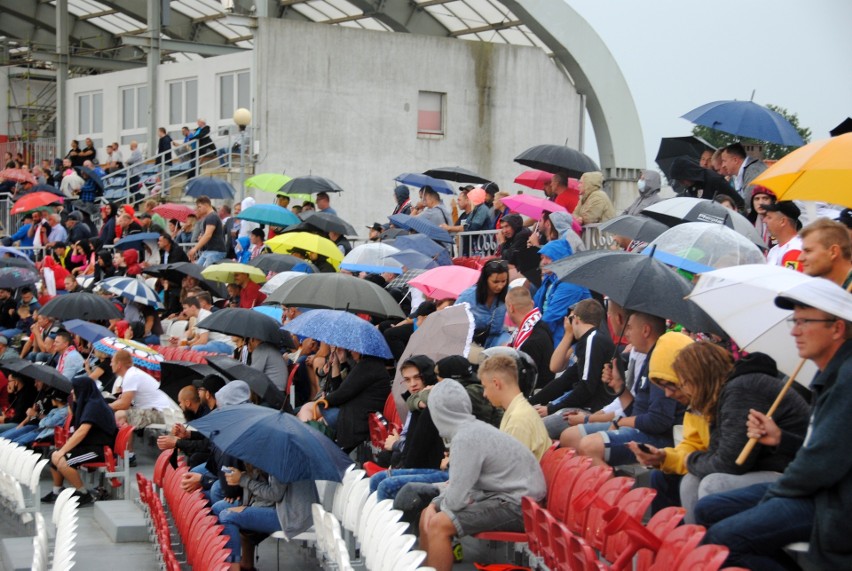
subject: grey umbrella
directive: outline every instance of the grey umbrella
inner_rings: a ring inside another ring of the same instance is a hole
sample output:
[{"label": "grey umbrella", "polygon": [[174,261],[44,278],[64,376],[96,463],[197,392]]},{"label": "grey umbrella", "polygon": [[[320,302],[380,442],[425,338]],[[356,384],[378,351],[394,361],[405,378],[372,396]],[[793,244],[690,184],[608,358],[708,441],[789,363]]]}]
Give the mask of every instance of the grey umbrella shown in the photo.
[{"label": "grey umbrella", "polygon": [[86,292],[80,292],[55,297],[42,307],[39,314],[63,321],[74,319],[81,319],[91,321],[107,321],[111,319],[121,319],[122,315],[114,304],[102,296]]},{"label": "grey umbrella", "polygon": [[309,211],[304,218],[303,224],[310,225],[327,233],[333,231],[344,235],[353,236],[357,236],[357,232],[353,226],[338,216],[328,213],[323,212]]},{"label": "grey umbrella", "polygon": [[297,277],[285,283],[266,299],[266,303],[278,303],[287,306],[346,310],[355,313],[365,313],[382,318],[395,317],[404,318],[405,316],[397,303],[387,291],[374,283],[348,275],[335,273],[319,273]]},{"label": "grey umbrella", "polygon": [[305,264],[314,273],[319,273],[319,270],[309,261],[287,254],[271,254],[261,254],[250,261],[248,265],[255,266],[265,272],[273,272],[278,273],[286,271],[291,271],[296,266],[300,264]]},{"label": "grey umbrella", "polygon": [[315,194],[321,192],[342,192],[343,190],[337,183],[327,178],[314,175],[307,175],[294,178],[287,182],[278,192],[285,194]]},{"label": "grey umbrella", "polygon": [[602,224],[599,228],[599,231],[627,237],[644,242],[650,242],[670,228],[661,222],[645,216],[629,215],[620,215]]},{"label": "grey umbrella", "polygon": [[284,393],[276,387],[266,374],[259,370],[246,365],[230,357],[224,356],[211,356],[206,358],[209,366],[221,373],[230,380],[241,380],[247,383],[250,389],[268,404],[277,408],[282,406],[285,402]]},{"label": "grey umbrella", "polygon": [[291,339],[287,336],[282,334],[279,324],[272,318],[257,311],[241,308],[225,308],[213,313],[197,323],[196,327],[230,335],[245,338],[254,338],[271,343],[276,346],[289,342],[289,348],[293,348]]},{"label": "grey umbrella", "polygon": [[46,385],[66,393],[70,394],[72,390],[72,385],[70,380],[59,372],[54,368],[43,364],[32,363],[26,360],[15,358],[0,361],[0,369],[4,369],[18,374],[36,381],[40,381]]},{"label": "grey umbrella", "polygon": [[578,178],[586,172],[599,171],[599,167],[591,158],[579,151],[560,145],[539,145],[527,149],[515,158],[515,162],[536,169],[552,173],[563,172],[574,178]]}]

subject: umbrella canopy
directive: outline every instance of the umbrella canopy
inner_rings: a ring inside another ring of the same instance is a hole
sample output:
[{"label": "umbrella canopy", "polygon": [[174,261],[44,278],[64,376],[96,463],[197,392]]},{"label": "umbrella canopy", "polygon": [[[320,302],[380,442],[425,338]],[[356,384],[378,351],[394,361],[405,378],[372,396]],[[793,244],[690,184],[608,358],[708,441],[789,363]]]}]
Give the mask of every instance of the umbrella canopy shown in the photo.
[{"label": "umbrella canopy", "polygon": [[102,296],[86,292],[80,292],[55,297],[42,307],[39,314],[63,321],[74,319],[80,319],[88,321],[107,321],[111,319],[121,319],[122,315],[113,303]]},{"label": "umbrella canopy", "polygon": [[641,214],[659,221],[669,226],[690,222],[706,222],[726,225],[746,237],[756,245],[765,249],[765,243],[750,221],[739,213],[726,208],[720,204],[710,200],[690,197],[676,197],[660,201],[644,209]]},{"label": "umbrella canopy", "polygon": [[42,364],[32,363],[24,359],[15,358],[0,360],[0,369],[10,371],[31,379],[42,382],[46,385],[59,390],[65,393],[70,394],[73,388],[70,380],[59,372],[53,367]]},{"label": "umbrella canopy", "polygon": [[394,299],[385,289],[370,281],[343,274],[321,273],[319,274],[310,274],[290,280],[268,297],[266,302],[298,307],[336,309],[358,313],[365,313],[382,318],[396,317],[404,318],[405,316]]},{"label": "umbrella canopy", "polygon": [[401,251],[409,249],[425,255],[434,260],[439,265],[448,265],[452,264],[452,260],[446,249],[424,234],[408,234],[397,237],[392,245]]},{"label": "umbrella canopy", "polygon": [[222,452],[258,467],[283,483],[307,480],[322,480],[340,482],[352,461],[334,442],[320,432],[309,427],[292,415],[272,409],[247,403],[224,407],[191,422],[191,426],[207,437]]},{"label": "umbrella canopy", "polygon": [[580,178],[585,172],[600,171],[598,165],[590,158],[581,152],[565,146],[545,144],[532,147],[523,152],[514,159],[518,163],[531,168],[552,173],[563,172],[574,178]]},{"label": "umbrella canopy", "polygon": [[[16,289],[25,286],[35,284],[40,280],[39,275],[34,268],[20,267],[0,267],[0,288],[9,289]],[[0,260],[0,264],[4,263]]]},{"label": "umbrella canopy", "polygon": [[[710,315],[744,351],[765,353],[774,358],[779,369],[790,376],[800,362],[795,341],[785,320],[792,315],[792,311],[779,308],[773,303],[776,296],[798,285],[815,279],[798,272],[776,266],[761,264],[725,268],[702,274],[688,297]],[[809,360],[795,380],[807,385],[816,373],[816,366]]]},{"label": "umbrella canopy", "polygon": [[292,348],[292,342],[287,335],[282,335],[279,323],[264,314],[244,308],[226,308],[215,312],[198,323],[199,328],[244,338],[255,338],[278,346],[289,341]]},{"label": "umbrella canopy", "polygon": [[265,283],[261,288],[261,292],[268,296],[275,292],[283,284],[290,280],[304,275],[304,273],[296,271],[284,271],[276,274]]},{"label": "umbrella canopy", "polygon": [[46,184],[37,184],[30,188],[30,192],[45,192],[53,194],[60,197],[64,198],[64,194],[59,189],[54,186]]},{"label": "umbrella canopy", "polygon": [[441,266],[432,258],[415,250],[408,249],[399,251],[389,256],[402,265],[405,270],[417,269],[422,270],[427,270]]},{"label": "umbrella canopy", "polygon": [[543,198],[520,194],[521,195],[512,195],[502,199],[503,204],[509,207],[511,211],[524,215],[537,220],[541,217],[543,212],[568,212],[566,208],[552,201]]},{"label": "umbrella canopy", "polygon": [[80,167],[81,175],[91,180],[99,189],[104,190],[104,184],[100,175],[93,169],[86,167]]},{"label": "umbrella canopy", "polygon": [[287,209],[274,204],[259,204],[248,208],[242,211],[236,218],[267,225],[283,228],[300,222],[300,219],[294,213]]},{"label": "umbrella canopy", "polygon": [[400,252],[396,247],[381,243],[367,243],[355,247],[344,257],[341,263],[341,269],[353,272],[382,273],[389,272],[398,274],[402,273],[402,264],[391,257],[391,255]]},{"label": "umbrella canopy", "polygon": [[409,281],[409,285],[421,291],[428,297],[436,300],[457,299],[461,292],[473,285],[478,281],[481,272],[468,267],[451,265],[452,266],[442,266],[428,270],[419,276]]},{"label": "umbrella canopy", "polygon": [[191,277],[197,280],[199,287],[208,291],[215,296],[221,298],[228,298],[227,294],[223,286],[218,283],[207,280],[202,274],[202,269],[199,265],[189,262],[175,262],[167,264],[151,266],[143,270],[143,273],[169,280],[174,283],[180,284],[185,276]]},{"label": "umbrella canopy", "polygon": [[168,221],[169,220],[175,219],[181,222],[185,222],[189,215],[195,215],[195,209],[190,205],[175,203],[167,203],[156,206],[152,211],[158,214]]},{"label": "umbrella canopy", "polygon": [[294,178],[287,182],[284,186],[279,189],[279,192],[285,194],[315,194],[321,192],[334,193],[344,191],[337,183],[327,178],[313,175],[307,175]]},{"label": "umbrella canopy", "polygon": [[290,271],[306,273],[318,273],[318,269],[309,261],[286,254],[261,254],[250,261],[248,265],[256,267],[267,273],[272,272],[278,273]]},{"label": "umbrella canopy", "polygon": [[143,344],[130,340],[113,337],[105,337],[96,342],[92,348],[111,356],[120,350],[128,351],[132,357],[133,364],[138,367],[146,369],[150,371],[160,371],[160,364],[165,358],[155,350]]},{"label": "umbrella canopy", "polygon": [[422,269],[406,269],[402,274],[396,277],[388,284],[387,288],[400,288],[407,287],[409,281],[428,270]]},{"label": "umbrella canopy", "polygon": [[326,212],[310,211],[304,217],[304,223],[325,232],[335,232],[339,234],[351,236],[357,236],[357,232],[353,226],[338,216]]},{"label": "umbrella canopy", "polygon": [[715,147],[700,137],[692,136],[684,136],[682,137],[674,137],[662,138],[655,161],[667,178],[671,180],[671,168],[676,158],[683,157],[693,157],[698,161],[705,150],[716,151]]},{"label": "umbrella canopy", "polygon": [[36,178],[27,170],[16,168],[7,168],[0,171],[0,180],[12,181],[18,183],[22,183],[35,185],[39,183]]},{"label": "umbrella canopy", "polygon": [[771,166],[752,182],[765,187],[775,192],[779,200],[798,200],[821,201],[852,207],[852,195],[849,191],[852,186],[852,132],[828,139],[816,141],[790,153]]},{"label": "umbrella canopy", "polygon": [[852,117],[848,117],[839,124],[834,128],[829,131],[829,133],[832,137],[836,137],[846,133],[852,132]]},{"label": "umbrella canopy", "polygon": [[265,192],[276,193],[287,183],[292,179],[287,175],[275,173],[261,173],[247,179],[244,186],[247,188],[257,188]]},{"label": "umbrella canopy", "polygon": [[66,330],[82,338],[90,343],[94,343],[105,337],[111,337],[115,334],[107,328],[100,325],[79,319],[73,319],[62,322]]},{"label": "umbrella canopy", "polygon": [[114,248],[118,250],[124,250],[132,248],[137,248],[141,243],[150,242],[156,243],[160,236],[160,234],[155,232],[139,232],[125,236],[114,244]]},{"label": "umbrella canopy", "polygon": [[228,356],[208,356],[207,361],[210,367],[221,373],[229,380],[240,380],[246,382],[249,386],[250,390],[260,397],[266,403],[276,408],[280,408],[284,404],[286,399],[284,394],[263,371],[248,366]]},{"label": "umbrella canopy", "polygon": [[17,248],[12,247],[0,246],[0,259],[5,258],[9,256],[16,257],[28,261],[31,265],[32,263],[28,255],[23,252]]},{"label": "umbrella canopy", "polygon": [[594,250],[580,252],[552,263],[547,267],[562,280],[585,287],[607,296],[626,309],[650,314],[680,323],[692,331],[717,333],[722,331],[704,312],[683,298],[691,292],[691,284],[663,263],[650,257],[624,252]]},{"label": "umbrella canopy", "polygon": [[525,171],[515,178],[513,182],[532,189],[538,190],[542,190],[551,182],[553,175],[552,173],[540,170],[533,169]]},{"label": "umbrella canopy", "polygon": [[288,253],[294,249],[302,250],[316,253],[327,258],[331,264],[338,267],[343,258],[343,254],[331,240],[317,235],[305,232],[294,232],[280,235],[268,240],[265,244],[274,253]]},{"label": "umbrella canopy", "polygon": [[266,282],[266,275],[264,271],[254,266],[246,264],[231,262],[224,262],[211,265],[202,270],[201,274],[208,280],[229,284],[237,282],[234,277],[236,273],[242,273],[247,274],[250,280],[256,283],[261,284]]},{"label": "umbrella canopy", "polygon": [[326,309],[321,309],[301,314],[283,326],[285,330],[297,335],[314,339],[328,344],[334,347],[339,347],[367,355],[388,359],[393,359],[392,354],[382,334],[369,322],[345,311]]},{"label": "umbrella canopy", "polygon": [[48,192],[33,192],[22,197],[15,202],[10,212],[12,214],[19,214],[33,210],[50,205],[64,202],[64,199]]},{"label": "umbrella canopy", "polygon": [[27,258],[12,257],[6,256],[0,260],[1,265],[7,267],[15,267],[28,269],[32,269],[35,267],[33,262]]},{"label": "umbrella canopy", "polygon": [[599,228],[601,232],[605,232],[626,237],[644,242],[650,242],[670,228],[663,223],[648,217],[640,215],[620,215],[602,224]]},{"label": "umbrella canopy", "polygon": [[446,243],[452,243],[453,239],[447,231],[442,228],[423,218],[419,218],[404,214],[397,214],[388,216],[389,221],[394,225],[400,228],[420,233],[425,235],[433,240]]},{"label": "umbrella canopy", "polygon": [[202,196],[206,196],[212,199],[233,199],[235,194],[235,190],[231,184],[221,179],[207,176],[203,176],[194,178],[188,182],[185,188],[185,195],[196,198]]},{"label": "umbrella canopy", "polygon": [[425,186],[429,186],[438,193],[451,195],[455,193],[453,187],[447,182],[424,174],[414,173],[402,173],[393,180],[406,185],[421,188]]},{"label": "umbrella canopy", "polygon": [[169,396],[174,402],[179,402],[178,396],[181,389],[191,384],[195,381],[211,374],[218,374],[218,371],[209,365],[194,363],[186,361],[166,360],[160,363],[161,380],[159,388]]},{"label": "umbrella canopy", "polygon": [[135,278],[119,276],[105,279],[96,286],[101,289],[130,302],[139,303],[157,309],[161,308],[161,305],[158,294],[149,286],[144,282]]},{"label": "umbrella canopy", "polygon": [[459,166],[453,167],[442,167],[430,169],[424,172],[424,175],[438,179],[452,181],[460,183],[485,184],[493,182],[480,176],[474,172]]},{"label": "umbrella canopy", "polygon": [[642,253],[653,257],[671,266],[693,273],[702,273],[721,268],[749,264],[765,264],[765,259],[761,250],[745,237],[725,226],[703,222],[692,222],[675,226],[655,238]]},{"label": "umbrella canopy", "polygon": [[751,101],[722,100],[709,103],[696,108],[681,117],[694,124],[704,126],[731,134],[779,144],[786,146],[802,146],[804,142],[801,136],[793,125],[780,114],[765,107]]}]

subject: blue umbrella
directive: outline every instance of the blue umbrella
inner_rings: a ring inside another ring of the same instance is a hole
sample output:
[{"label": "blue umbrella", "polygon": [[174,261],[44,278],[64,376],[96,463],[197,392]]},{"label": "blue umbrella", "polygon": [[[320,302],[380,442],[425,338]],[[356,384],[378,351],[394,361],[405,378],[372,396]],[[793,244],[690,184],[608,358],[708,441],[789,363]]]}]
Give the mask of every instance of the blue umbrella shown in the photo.
[{"label": "blue umbrella", "polygon": [[90,343],[94,343],[103,338],[115,336],[114,334],[106,327],[80,319],[72,319],[64,322],[65,329]]},{"label": "blue umbrella", "polygon": [[426,255],[411,249],[406,249],[390,255],[390,257],[402,264],[407,269],[431,269],[440,265],[432,258]]},{"label": "blue umbrella", "polygon": [[23,259],[29,261],[29,257],[25,253],[18,249],[13,247],[0,246],[0,257],[3,257],[7,254],[14,257],[18,257]]},{"label": "blue umbrella", "polygon": [[154,290],[143,281],[130,277],[117,276],[109,278],[98,283],[97,287],[112,294],[123,298],[129,302],[133,302],[148,306],[157,309],[161,309],[161,304],[157,294]]},{"label": "blue umbrella", "polygon": [[797,130],[791,123],[780,114],[767,108],[750,101],[716,101],[701,106],[685,114],[683,118],[695,124],[732,134],[787,146],[802,146],[804,142]]},{"label": "blue umbrella", "polygon": [[156,242],[160,236],[160,234],[155,232],[139,232],[124,237],[114,244],[114,248],[118,250],[124,250],[138,247],[140,243],[148,241]]},{"label": "blue umbrella", "polygon": [[388,359],[392,359],[392,354],[382,334],[367,321],[345,311],[325,309],[318,309],[301,315],[284,325],[284,329],[294,334],[324,342],[332,346],[339,347],[367,355]]},{"label": "blue umbrella", "polygon": [[284,483],[308,480],[323,480],[340,482],[346,470],[353,462],[334,442],[318,431],[307,426],[292,415],[272,409],[247,403],[224,407],[191,422],[191,426],[207,437],[221,451],[260,468]]},{"label": "blue umbrella", "polygon": [[395,178],[396,181],[403,184],[420,188],[425,186],[429,186],[436,191],[443,194],[454,195],[453,187],[443,180],[431,177],[427,175],[416,173],[402,173]]},{"label": "blue umbrella", "polygon": [[280,206],[272,204],[260,204],[248,208],[241,212],[236,218],[267,225],[284,228],[293,224],[297,224],[301,221],[298,216],[289,210]]},{"label": "blue umbrella", "polygon": [[206,196],[212,199],[232,199],[235,194],[235,190],[232,185],[221,179],[210,177],[195,177],[186,186],[185,195],[193,197]]},{"label": "blue umbrella", "polygon": [[420,234],[415,234],[411,235],[405,235],[397,237],[393,245],[400,250],[413,250],[434,259],[440,265],[448,265],[452,264],[452,260],[446,249],[427,236]]},{"label": "blue umbrella", "polygon": [[417,232],[425,235],[434,240],[447,243],[452,243],[453,239],[448,232],[429,221],[424,219],[404,214],[396,214],[388,217],[391,223],[398,227]]}]

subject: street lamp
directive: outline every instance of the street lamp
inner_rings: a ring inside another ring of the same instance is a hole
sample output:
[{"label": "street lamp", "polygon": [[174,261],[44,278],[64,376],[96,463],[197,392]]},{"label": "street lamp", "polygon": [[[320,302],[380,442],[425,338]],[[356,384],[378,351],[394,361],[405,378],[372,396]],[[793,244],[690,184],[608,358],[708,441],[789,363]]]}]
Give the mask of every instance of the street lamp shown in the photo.
[{"label": "street lamp", "polygon": [[237,108],[233,115],[233,120],[239,128],[240,134],[240,156],[241,178],[240,201],[245,197],[246,167],[245,165],[246,153],[246,145],[248,141],[245,134],[246,128],[251,122],[252,116],[250,110],[243,108]]}]

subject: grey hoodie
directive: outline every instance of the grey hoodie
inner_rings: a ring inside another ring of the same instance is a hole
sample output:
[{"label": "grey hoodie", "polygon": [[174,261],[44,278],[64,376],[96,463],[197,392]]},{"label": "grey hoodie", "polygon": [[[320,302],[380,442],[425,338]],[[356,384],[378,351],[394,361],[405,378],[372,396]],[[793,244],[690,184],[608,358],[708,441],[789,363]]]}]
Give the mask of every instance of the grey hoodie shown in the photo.
[{"label": "grey hoodie", "polygon": [[460,383],[450,379],[445,379],[434,387],[429,398],[429,406],[434,424],[443,438],[450,441],[450,477],[447,488],[434,501],[455,523],[456,519],[454,513],[475,502],[491,498],[500,498],[520,506],[522,496],[529,496],[536,500],[543,499],[546,489],[543,474],[539,464],[530,450],[519,441],[494,427],[476,419],[472,414],[472,405],[465,389]]},{"label": "grey hoodie", "polygon": [[650,169],[644,171],[645,188],[639,192],[639,196],[628,208],[623,211],[623,214],[637,215],[644,209],[660,201],[661,197],[659,195],[661,188],[661,178],[658,172]]}]

